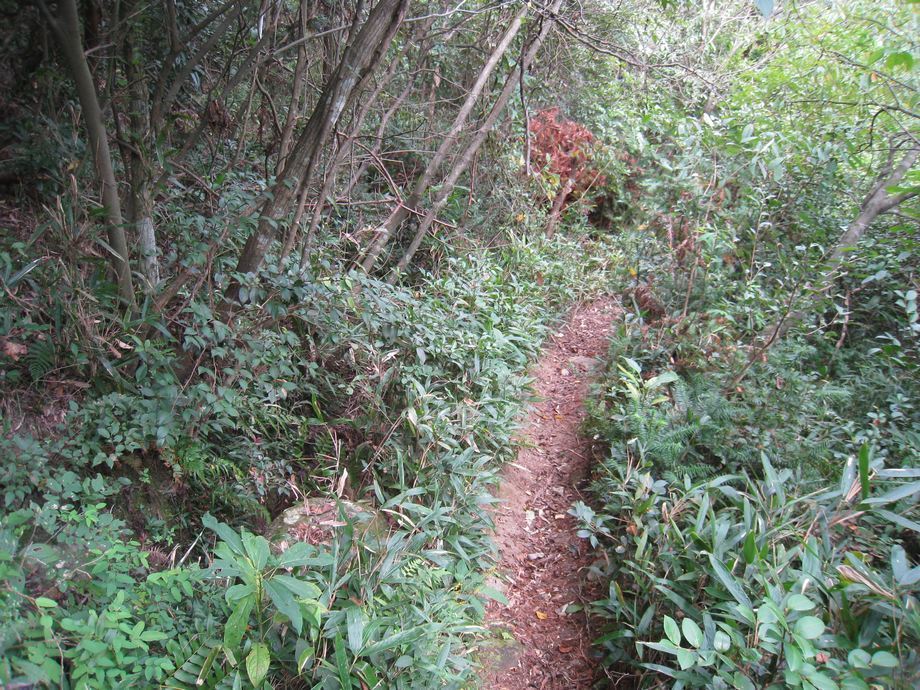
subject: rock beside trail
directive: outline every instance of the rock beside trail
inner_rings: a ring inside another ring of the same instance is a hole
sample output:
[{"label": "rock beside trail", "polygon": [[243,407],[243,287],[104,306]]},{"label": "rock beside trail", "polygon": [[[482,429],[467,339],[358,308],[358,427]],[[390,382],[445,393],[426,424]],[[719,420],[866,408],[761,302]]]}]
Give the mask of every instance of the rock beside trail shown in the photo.
[{"label": "rock beside trail", "polygon": [[267,528],[267,537],[278,550],[283,551],[298,541],[318,545],[331,543],[336,532],[351,527],[356,541],[371,546],[385,539],[388,531],[386,520],[377,510],[365,504],[344,499],[314,498],[307,498],[282,512]]},{"label": "rock beside trail", "polygon": [[578,370],[590,374],[595,372],[599,368],[600,364],[599,360],[594,357],[576,355],[568,359],[568,363]]}]

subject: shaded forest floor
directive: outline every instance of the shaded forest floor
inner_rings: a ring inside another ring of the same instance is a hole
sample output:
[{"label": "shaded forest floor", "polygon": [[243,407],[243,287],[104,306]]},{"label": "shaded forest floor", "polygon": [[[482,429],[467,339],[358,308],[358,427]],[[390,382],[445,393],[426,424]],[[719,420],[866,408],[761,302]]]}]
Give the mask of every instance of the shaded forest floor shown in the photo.
[{"label": "shaded forest floor", "polygon": [[522,448],[515,461],[503,471],[498,497],[503,500],[494,513],[500,558],[497,587],[507,598],[508,604],[492,603],[486,621],[491,628],[505,631],[507,639],[489,656],[482,687],[492,690],[516,690],[528,688],[559,690],[591,687],[600,664],[591,655],[591,640],[596,636],[584,611],[585,603],[596,598],[603,585],[586,577],[594,557],[586,542],[576,536],[575,520],[568,512],[574,502],[583,499],[582,489],[590,474],[590,441],[579,434],[585,417],[584,402],[590,380],[608,346],[608,333],[619,308],[614,300],[606,298],[575,308],[562,328],[557,330],[532,371],[538,402],[532,407],[521,433]]}]

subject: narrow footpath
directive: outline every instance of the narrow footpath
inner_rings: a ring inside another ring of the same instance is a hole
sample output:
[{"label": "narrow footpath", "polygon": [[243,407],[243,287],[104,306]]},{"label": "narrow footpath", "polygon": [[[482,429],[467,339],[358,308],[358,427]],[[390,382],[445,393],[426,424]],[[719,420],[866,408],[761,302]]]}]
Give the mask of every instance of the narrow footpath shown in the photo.
[{"label": "narrow footpath", "polygon": [[500,560],[496,586],[508,600],[508,606],[493,602],[487,611],[487,623],[493,630],[504,631],[506,639],[487,658],[482,690],[574,690],[591,688],[599,665],[591,656],[590,642],[596,635],[582,609],[585,603],[602,595],[602,587],[586,578],[593,557],[586,542],[576,536],[576,521],[567,513],[573,503],[583,498],[582,492],[590,469],[590,441],[578,435],[585,416],[584,403],[587,388],[606,351],[611,326],[620,310],[615,300],[607,298],[575,308],[566,323],[554,332],[532,373],[539,402],[531,408],[521,432],[522,448],[515,463],[509,464],[503,472],[498,497],[503,500],[494,513]]}]

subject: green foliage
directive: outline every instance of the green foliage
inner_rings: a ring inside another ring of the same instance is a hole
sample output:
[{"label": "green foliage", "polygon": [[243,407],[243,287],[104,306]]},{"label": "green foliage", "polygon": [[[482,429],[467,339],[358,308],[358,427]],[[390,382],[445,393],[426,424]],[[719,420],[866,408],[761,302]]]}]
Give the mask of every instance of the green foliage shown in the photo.
[{"label": "green foliage", "polygon": [[300,541],[278,556],[272,554],[268,540],[244,530],[240,534],[206,514],[203,523],[223,539],[215,549],[216,558],[211,568],[211,576],[224,581],[225,599],[230,612],[224,624],[222,642],[205,642],[176,670],[169,680],[178,687],[239,687],[245,678],[254,688],[273,687],[267,680],[271,665],[285,662],[302,672],[314,655],[323,609],[320,588],[306,577],[298,576],[306,566],[315,567],[329,565],[331,557],[318,555],[316,548]]},{"label": "green foliage", "polygon": [[[723,475],[701,481],[663,481],[646,461],[606,462],[595,488],[604,510],[597,512],[580,503],[571,511],[583,521],[582,535],[610,550],[609,569],[601,575],[610,578],[609,598],[594,602],[591,610],[610,621],[612,630],[599,639],[610,663],[632,665],[640,675],[642,688],[663,686],[733,688],[776,687],[826,688],[913,687],[920,672],[918,599],[920,566],[911,567],[901,542],[917,532],[915,497],[920,491],[916,470],[887,469],[864,452],[859,461],[852,457],[837,488],[814,493],[801,493],[788,470],[776,470],[764,454],[761,480],[747,475]],[[859,489],[864,481],[869,490],[864,497]],[[891,512],[881,506],[900,505]]]},{"label": "green foliage", "polygon": [[[3,623],[0,638],[0,679],[4,684],[31,683],[41,686],[68,684],[82,688],[107,688],[121,684],[133,685],[162,683],[175,667],[173,659],[192,639],[215,623],[213,594],[196,567],[155,570],[148,563],[150,555],[100,503],[80,509],[72,505],[51,503],[7,514],[0,526],[0,580],[3,584],[0,608]],[[47,541],[34,541],[36,527],[51,536]]]},{"label": "green foliage", "polygon": [[[39,439],[23,434],[2,439],[5,506],[25,511],[2,580],[19,594],[4,600],[4,613],[11,622],[4,679],[35,678],[38,683],[84,678],[89,688],[112,682],[232,687],[234,682],[309,682],[326,689],[347,681],[357,687],[462,687],[474,671],[469,655],[490,592],[484,581],[493,553],[487,537],[490,483],[500,462],[511,457],[514,424],[527,397],[525,371],[558,309],[609,284],[619,253],[608,244],[576,239],[532,239],[508,229],[503,249],[444,261],[436,273],[418,273],[413,290],[357,275],[311,276],[267,266],[257,283],[250,276],[244,305],[231,328],[208,305],[193,299],[175,319],[177,339],[145,339],[127,334],[117,368],[69,410],[67,435]],[[294,546],[279,556],[254,531],[302,492],[325,494],[339,482],[387,516],[390,532],[371,543],[343,519],[330,544]],[[46,592],[29,572],[48,573],[63,544],[97,544],[99,551],[75,554],[63,573],[78,572],[95,557],[100,566],[49,613],[54,621],[46,644],[41,612],[28,603]],[[115,634],[125,634],[126,654],[97,676],[87,662],[98,641]],[[214,549],[199,537],[199,522],[208,510],[235,528],[205,519],[223,542]],[[175,620],[161,620],[150,591],[168,591]],[[176,560],[193,553],[217,559],[206,573]],[[177,371],[184,356],[199,363],[189,385]],[[309,568],[283,560],[309,550]],[[73,630],[59,627],[58,618],[80,622]],[[43,550],[48,558],[36,563],[30,554]]]},{"label": "green foliage", "polygon": [[[611,348],[611,365],[591,406],[590,431],[611,448],[597,482],[598,510],[576,506],[592,544],[612,550],[610,596],[593,607],[619,627],[601,640],[611,663],[631,663],[645,685],[833,687],[910,686],[917,674],[916,458],[920,453],[915,201],[882,218],[822,295],[812,295],[814,277],[894,146],[915,140],[915,12],[909,3],[836,2],[797,6],[745,1],[725,4],[645,3],[587,8],[520,84],[508,136],[493,137],[477,170],[452,191],[439,224],[397,286],[354,271],[393,192],[415,177],[478,59],[484,35],[505,23],[478,5],[467,18],[459,42],[421,40],[425,53],[405,43],[393,84],[376,71],[383,93],[356,138],[341,129],[358,169],[371,140],[382,145],[344,204],[335,187],[301,257],[269,258],[258,274],[234,275],[238,252],[255,226],[277,163],[283,121],[315,96],[284,97],[301,50],[262,51],[262,41],[304,29],[294,5],[280,3],[270,22],[246,3],[225,14],[206,3],[144,6],[122,18],[102,4],[85,18],[90,66],[106,89],[105,112],[127,217],[137,191],[151,194],[161,277],[130,314],[115,293],[87,149],[69,83],[45,57],[46,24],[36,8],[15,8],[14,83],[0,78],[4,101],[0,260],[0,502],[0,684],[99,688],[115,686],[385,688],[466,687],[472,682],[471,652],[490,592],[489,493],[497,468],[512,456],[514,427],[528,396],[526,370],[554,317],[572,302],[603,292],[621,293],[629,315]],[[533,200],[538,184],[519,175],[528,100],[531,114],[554,104],[598,136],[595,161],[607,184],[568,209],[565,230],[548,240]],[[386,534],[367,536],[339,513],[327,544],[296,544],[280,554],[257,532],[304,495],[355,498],[381,514]],[[749,346],[769,325],[804,303],[806,329],[761,353]],[[561,42],[574,34],[603,36],[622,59]],[[338,19],[321,13],[309,23],[333,49]],[[405,87],[408,100],[370,140],[369,130]],[[303,83],[324,82],[332,62],[310,59]],[[159,123],[143,96],[170,93]],[[437,83],[413,91],[416,58]],[[404,249],[412,230],[404,226],[386,250]],[[892,194],[916,192],[916,170]],[[240,305],[222,299],[237,284]],[[7,214],[10,178],[18,196]]]}]

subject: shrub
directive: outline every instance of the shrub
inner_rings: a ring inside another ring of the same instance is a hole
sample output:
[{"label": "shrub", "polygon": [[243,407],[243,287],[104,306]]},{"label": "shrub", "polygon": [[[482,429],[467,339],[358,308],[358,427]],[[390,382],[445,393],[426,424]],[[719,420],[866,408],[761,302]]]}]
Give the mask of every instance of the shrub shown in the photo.
[{"label": "shrub", "polygon": [[663,481],[637,456],[627,463],[605,462],[595,488],[604,510],[597,512],[580,503],[571,511],[583,520],[581,535],[610,552],[599,574],[610,578],[609,597],[593,603],[591,610],[610,621],[612,630],[600,638],[608,663],[637,669],[642,687],[773,688],[913,688],[920,677],[920,566],[911,566],[904,546],[920,526],[910,515],[916,513],[920,471],[886,468],[865,449],[846,466],[838,488],[806,494],[792,479],[792,470],[776,471],[765,454],[762,459],[762,480],[748,475],[724,475],[702,480]]}]

